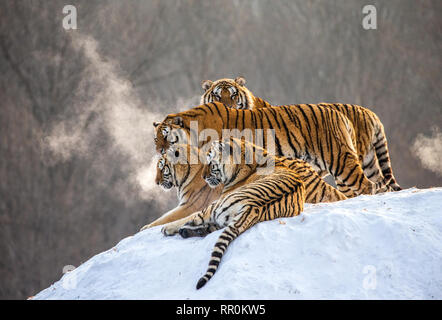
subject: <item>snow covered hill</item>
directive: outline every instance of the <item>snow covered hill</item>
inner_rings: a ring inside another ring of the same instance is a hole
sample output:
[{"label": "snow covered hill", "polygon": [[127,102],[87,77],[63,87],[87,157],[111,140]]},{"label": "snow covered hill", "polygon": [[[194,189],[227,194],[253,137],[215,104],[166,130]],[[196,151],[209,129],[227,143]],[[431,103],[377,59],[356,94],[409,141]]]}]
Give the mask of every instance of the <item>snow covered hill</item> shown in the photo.
[{"label": "snow covered hill", "polygon": [[216,274],[202,289],[196,290],[195,285],[206,270],[212,248],[221,231],[216,232],[204,238],[183,239],[179,236],[165,237],[160,233],[160,227],[140,232],[123,240],[111,249],[95,256],[74,270],[64,275],[62,279],[36,295],[33,299],[442,299],[442,187],[421,190],[413,188],[399,192],[372,196],[362,196],[337,203],[308,205],[300,216],[261,223],[246,232],[233,242],[228,249]]}]

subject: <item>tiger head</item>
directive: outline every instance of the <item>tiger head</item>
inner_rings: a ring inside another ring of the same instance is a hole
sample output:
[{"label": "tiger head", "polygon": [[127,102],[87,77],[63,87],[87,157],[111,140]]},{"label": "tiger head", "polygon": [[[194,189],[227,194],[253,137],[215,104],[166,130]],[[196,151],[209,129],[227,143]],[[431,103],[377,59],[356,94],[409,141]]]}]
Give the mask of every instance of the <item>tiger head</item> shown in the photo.
[{"label": "tiger head", "polygon": [[198,154],[198,148],[192,148],[188,145],[176,144],[168,148],[166,152],[162,154],[157,163],[157,171],[155,180],[156,184],[161,186],[163,189],[168,190],[174,187],[181,187],[186,183],[186,179],[190,176],[192,176],[201,168],[202,164],[195,160],[195,164],[191,164],[190,153],[193,153],[197,158]]},{"label": "tiger head", "polygon": [[183,121],[181,117],[176,117],[172,118],[167,118],[162,122],[153,122],[154,130],[154,139],[157,153],[164,154],[168,150],[171,145],[181,142],[185,144],[187,135],[184,131],[183,126]]},{"label": "tiger head", "polygon": [[245,87],[246,80],[242,77],[238,77],[234,79],[235,80],[226,78],[217,80],[216,81],[206,80],[202,82],[202,87],[205,91],[201,98],[201,104],[205,104],[211,102],[220,102],[224,104],[229,107],[239,109],[252,109],[253,103],[253,96],[251,92]]},{"label": "tiger head", "polygon": [[156,184],[161,186],[164,190],[170,190],[174,185],[174,180],[172,174],[172,169],[170,164],[167,160],[167,157],[164,153],[159,159],[157,165],[157,170],[156,174],[155,181]]},{"label": "tiger head", "polygon": [[212,142],[210,149],[206,152],[206,163],[204,166],[202,175],[204,179],[210,187],[214,188],[220,184],[227,186],[233,185],[247,175],[256,168],[256,164],[250,156],[250,153],[247,153],[245,144],[238,139],[229,139],[231,140],[216,141]]},{"label": "tiger head", "polygon": [[207,163],[204,167],[202,175],[203,178],[211,188],[214,188],[221,184],[225,180],[224,169],[222,162],[222,153],[224,146],[217,142],[213,142],[211,148],[208,150],[206,155],[207,159]]}]

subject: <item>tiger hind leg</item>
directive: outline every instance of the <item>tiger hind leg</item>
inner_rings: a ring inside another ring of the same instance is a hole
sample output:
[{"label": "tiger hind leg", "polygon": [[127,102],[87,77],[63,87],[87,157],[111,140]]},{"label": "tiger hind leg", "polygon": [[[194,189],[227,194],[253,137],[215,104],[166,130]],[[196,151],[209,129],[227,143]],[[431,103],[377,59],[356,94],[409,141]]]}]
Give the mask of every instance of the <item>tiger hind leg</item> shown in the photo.
[{"label": "tiger hind leg", "polygon": [[391,190],[388,186],[389,180],[386,180],[383,175],[378,163],[376,154],[374,149],[371,149],[363,158],[362,162],[362,166],[364,173],[368,179],[375,183],[379,183],[380,187],[375,190],[375,193],[387,192]]},{"label": "tiger hind leg", "polygon": [[383,127],[379,128],[373,143],[375,150],[376,158],[379,166],[382,172],[384,179],[390,190],[397,191],[402,190],[402,189],[394,177],[390,158],[389,153],[387,140],[385,134]]},{"label": "tiger hind leg", "polygon": [[382,180],[381,182],[374,183],[368,179],[364,172],[361,164],[355,152],[349,151],[341,153],[340,165],[339,169],[336,169],[333,175],[335,178],[338,189],[348,197],[356,196],[362,194],[375,194],[377,190],[386,187]]},{"label": "tiger hind leg", "polygon": [[394,176],[390,181],[390,182],[388,186],[393,191],[398,191],[402,190],[402,189],[395,179]]}]

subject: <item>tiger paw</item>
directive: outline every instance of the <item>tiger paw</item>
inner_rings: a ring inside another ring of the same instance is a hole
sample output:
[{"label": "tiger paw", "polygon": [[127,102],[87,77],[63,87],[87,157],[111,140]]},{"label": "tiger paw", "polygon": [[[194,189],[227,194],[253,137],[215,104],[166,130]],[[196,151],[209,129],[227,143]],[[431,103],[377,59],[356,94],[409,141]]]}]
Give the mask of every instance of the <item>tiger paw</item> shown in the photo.
[{"label": "tiger paw", "polygon": [[161,232],[166,236],[172,236],[178,233],[178,232],[177,228],[176,228],[172,226],[164,226],[163,228],[162,226]]},{"label": "tiger paw", "polygon": [[377,188],[376,189],[376,184],[372,182],[367,179],[368,180],[363,182],[359,191],[360,192],[356,194],[358,195],[362,195],[363,194],[368,195],[372,195],[376,194]]},{"label": "tiger paw", "polygon": [[178,232],[183,238],[194,237],[204,237],[211,232],[209,230],[207,227],[192,228],[184,226],[178,230]]},{"label": "tiger paw", "polygon": [[147,229],[151,228],[151,225],[149,224],[144,226],[139,230],[142,231],[143,231]]}]

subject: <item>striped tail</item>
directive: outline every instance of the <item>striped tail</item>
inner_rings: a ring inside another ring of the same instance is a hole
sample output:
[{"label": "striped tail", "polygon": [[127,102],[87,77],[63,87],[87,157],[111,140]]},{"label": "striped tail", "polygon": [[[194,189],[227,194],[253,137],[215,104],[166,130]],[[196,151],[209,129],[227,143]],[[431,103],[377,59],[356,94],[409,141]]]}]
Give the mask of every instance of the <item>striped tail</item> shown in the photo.
[{"label": "striped tail", "polygon": [[208,268],[205,275],[199,279],[197,284],[196,289],[200,289],[202,287],[212,278],[216,271],[220,263],[221,259],[230,243],[240,235],[239,231],[231,225],[228,225],[225,229],[221,234],[216,243],[212,253]]},{"label": "striped tail", "polygon": [[382,126],[380,126],[376,135],[376,142],[374,143],[375,151],[379,166],[381,169],[382,174],[384,178],[384,183],[389,187],[395,191],[403,190],[402,189],[397,182],[393,174],[390,158],[389,154],[387,141],[384,130]]}]

